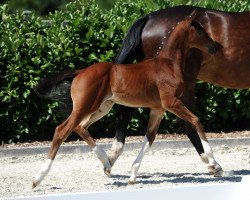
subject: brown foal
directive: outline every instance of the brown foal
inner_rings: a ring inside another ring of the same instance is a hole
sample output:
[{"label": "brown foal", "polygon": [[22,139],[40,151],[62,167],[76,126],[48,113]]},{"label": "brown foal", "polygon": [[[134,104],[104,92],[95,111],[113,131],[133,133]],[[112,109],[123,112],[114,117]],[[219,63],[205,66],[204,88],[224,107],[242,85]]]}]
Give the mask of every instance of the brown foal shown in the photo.
[{"label": "brown foal", "polygon": [[208,161],[211,171],[218,174],[223,172],[220,166],[215,160],[211,149],[206,138],[201,124],[196,116],[184,105],[180,99],[184,91],[185,85],[182,74],[186,70],[185,65],[186,55],[189,48],[197,48],[208,54],[211,45],[215,45],[215,43],[195,20],[195,13],[193,12],[189,17],[177,24],[170,34],[167,41],[165,36],[162,41],[162,47],[157,57],[142,62],[137,64],[118,64],[103,62],[92,65],[85,69],[75,72],[75,77],[71,86],[71,95],[73,103],[73,109],[68,119],[56,128],[50,151],[48,153],[47,158],[38,175],[33,182],[33,187],[37,186],[48,173],[58,150],[63,141],[67,138],[72,131],[77,132],[87,143],[93,150],[104,165],[105,174],[110,175],[111,165],[106,153],[95,142],[87,130],[90,125],[107,114],[115,103],[133,107],[146,107],[151,109],[150,117],[143,147],[132,167],[132,173],[128,183],[134,183],[136,180],[136,175],[143,157],[147,149],[152,145],[162,118],[166,110],[173,113],[193,126],[196,130],[202,142]]}]

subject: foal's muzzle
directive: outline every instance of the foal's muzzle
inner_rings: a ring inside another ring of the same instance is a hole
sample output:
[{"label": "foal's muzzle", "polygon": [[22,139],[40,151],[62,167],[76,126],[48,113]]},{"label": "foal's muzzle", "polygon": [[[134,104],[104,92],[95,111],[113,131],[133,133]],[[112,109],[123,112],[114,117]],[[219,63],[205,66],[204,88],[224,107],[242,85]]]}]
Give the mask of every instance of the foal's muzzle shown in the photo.
[{"label": "foal's muzzle", "polygon": [[214,42],[214,44],[209,45],[208,48],[208,52],[213,55],[217,53],[218,50],[222,48],[222,47],[218,42]]}]

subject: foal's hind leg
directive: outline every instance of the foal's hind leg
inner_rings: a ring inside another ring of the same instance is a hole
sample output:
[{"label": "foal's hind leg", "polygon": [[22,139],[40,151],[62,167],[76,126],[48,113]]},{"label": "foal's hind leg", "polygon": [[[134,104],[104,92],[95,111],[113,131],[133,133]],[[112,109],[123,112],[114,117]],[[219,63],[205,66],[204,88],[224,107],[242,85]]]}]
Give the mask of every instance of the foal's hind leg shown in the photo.
[{"label": "foal's hind leg", "polygon": [[144,138],[144,142],[141,150],[139,154],[134,162],[132,166],[131,175],[128,182],[130,184],[134,184],[136,181],[136,177],[140,166],[143,158],[146,152],[152,144],[154,140],[161,121],[164,114],[165,110],[161,109],[157,110],[151,110],[150,114],[150,118],[148,124],[146,135]]},{"label": "foal's hind leg", "polygon": [[[223,171],[221,167],[216,161],[214,157],[213,152],[208,142],[206,137],[202,126],[197,116],[196,116],[185,107],[181,101],[177,98],[170,97],[167,101],[162,101],[162,103],[163,107],[173,113],[179,117],[192,125],[196,130],[201,140],[203,147],[208,159],[209,170],[216,176],[221,176],[223,175]],[[170,102],[169,100],[170,98],[171,100]]]},{"label": "foal's hind leg", "polygon": [[76,112],[72,112],[69,118],[64,122],[56,128],[52,143],[51,147],[47,155],[47,159],[40,170],[38,175],[34,178],[33,182],[32,187],[33,188],[40,184],[40,183],[47,174],[48,174],[51,167],[54,159],[61,144],[66,140],[69,135],[78,124],[81,119],[80,117],[81,117],[80,113]]},{"label": "foal's hind leg", "polygon": [[114,104],[112,101],[106,100],[108,101],[103,102],[100,107],[96,112],[92,114],[88,120],[83,120],[75,130],[82,139],[91,147],[93,151],[97,156],[98,158],[102,163],[104,167],[104,171],[107,176],[110,176],[111,174],[111,167],[109,159],[105,151],[98,145],[97,146],[94,140],[89,133],[87,129],[93,123],[97,121],[103,117],[107,114],[108,114]]}]

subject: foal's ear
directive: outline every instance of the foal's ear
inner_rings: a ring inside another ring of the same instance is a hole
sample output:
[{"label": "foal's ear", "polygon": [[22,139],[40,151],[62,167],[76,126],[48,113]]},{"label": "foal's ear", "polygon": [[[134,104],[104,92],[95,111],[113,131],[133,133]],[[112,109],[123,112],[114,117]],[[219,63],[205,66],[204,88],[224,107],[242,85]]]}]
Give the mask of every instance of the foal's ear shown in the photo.
[{"label": "foal's ear", "polygon": [[197,12],[195,9],[190,15],[186,17],[186,19],[191,25],[192,22],[195,18],[197,14]]}]

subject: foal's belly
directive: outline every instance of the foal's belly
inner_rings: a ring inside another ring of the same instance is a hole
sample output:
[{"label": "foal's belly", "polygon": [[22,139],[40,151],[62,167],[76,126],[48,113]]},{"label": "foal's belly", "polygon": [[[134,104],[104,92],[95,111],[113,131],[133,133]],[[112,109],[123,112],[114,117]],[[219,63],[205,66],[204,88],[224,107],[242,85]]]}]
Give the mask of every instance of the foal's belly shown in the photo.
[{"label": "foal's belly", "polygon": [[161,104],[159,96],[156,92],[150,94],[146,94],[146,93],[142,95],[138,94],[131,94],[123,92],[124,93],[118,93],[114,92],[110,100],[111,100],[115,103],[126,106],[140,108],[138,107],[145,108],[161,108]]}]

